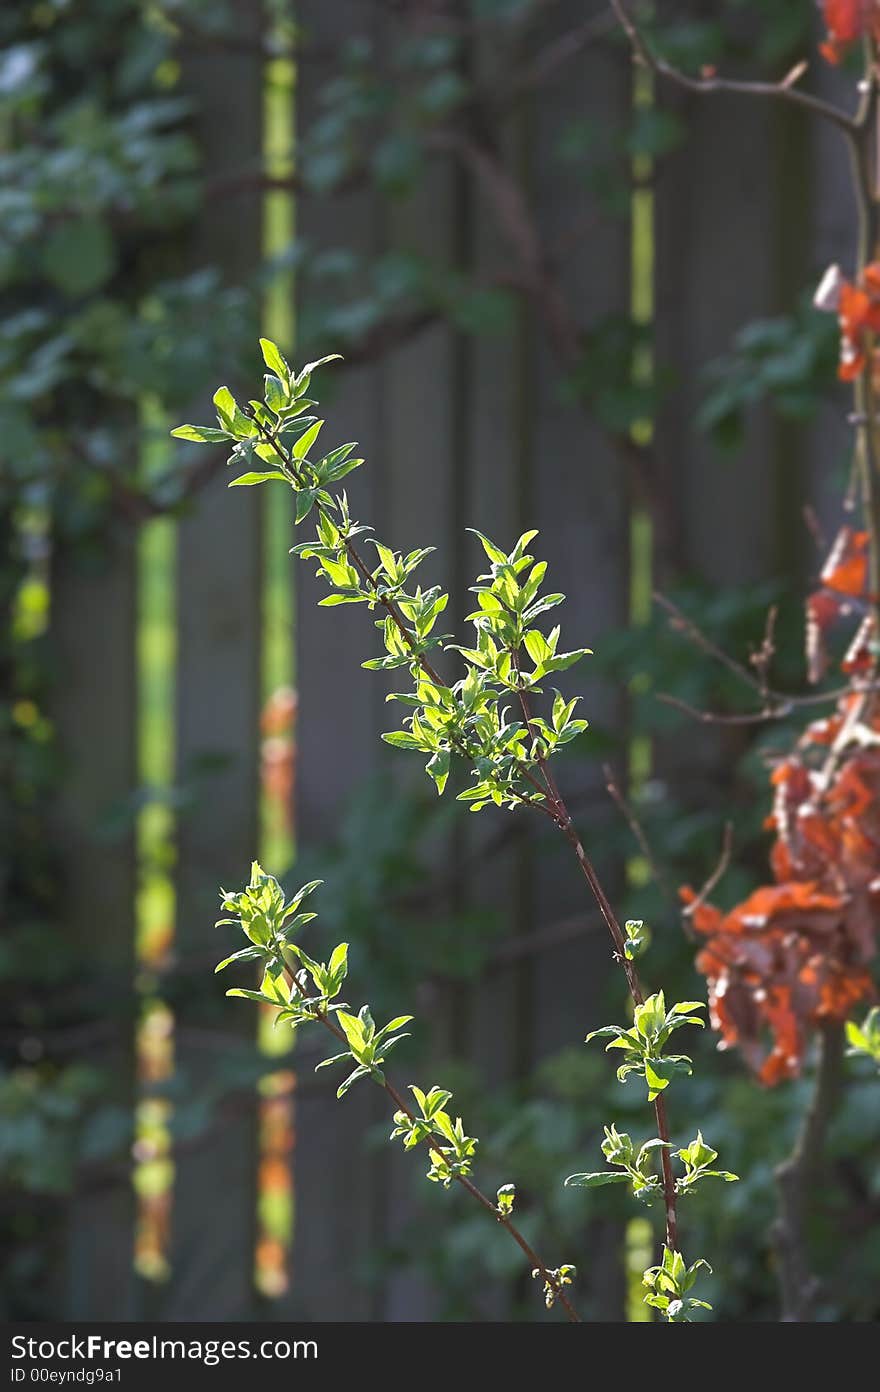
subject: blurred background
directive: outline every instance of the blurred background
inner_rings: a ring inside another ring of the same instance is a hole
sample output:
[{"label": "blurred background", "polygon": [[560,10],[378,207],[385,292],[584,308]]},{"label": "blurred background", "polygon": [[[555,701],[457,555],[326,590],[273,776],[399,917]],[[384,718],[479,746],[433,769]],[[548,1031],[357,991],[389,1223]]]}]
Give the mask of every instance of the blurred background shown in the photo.
[{"label": "blurred background", "polygon": [[[688,96],[634,72],[606,3],[576,0],[8,0],[0,16],[0,596],[0,761],[5,789],[0,824],[0,1309],[9,1319],[543,1319],[541,1303],[514,1247],[458,1194],[424,1183],[422,1162],[388,1146],[384,1095],[364,1087],[339,1104],[308,1033],[293,1051],[211,972],[236,944],[215,923],[218,887],[244,884],[254,854],[288,886],[323,875],[311,948],[351,941],[351,1001],[418,1017],[395,1074],[450,1087],[480,1150],[481,1187],[516,1180],[523,1228],[555,1259],[578,1263],[580,1308],[588,1318],[647,1319],[637,1286],[657,1233],[616,1191],[562,1190],[565,1174],[594,1166],[605,1120],[644,1132],[644,1108],[582,1036],[625,1008],[602,926],[565,849],[526,820],[439,803],[412,761],[378,741],[390,718],[382,681],[359,667],[378,642],[361,610],[320,611],[310,566],[293,566],[290,498],[274,488],[227,494],[223,454],[169,440],[180,420],[209,420],[214,387],[256,395],[261,331],[300,362],[332,350],[346,356],[319,381],[331,443],[359,439],[369,465],[352,478],[353,510],[393,546],[436,545],[430,578],[451,587],[450,626],[460,633],[480,555],[468,524],[507,544],[537,525],[570,646],[596,649],[567,684],[593,725],[560,766],[561,782],[622,915],[646,919],[654,935],[648,975],[689,998],[704,991],[677,909],[676,887],[705,880],[732,819],[736,852],[718,898],[731,904],[766,871],[766,750],[786,746],[785,726],[697,726],[657,696],[735,711],[745,695],[651,605],[658,586],[739,658],[761,642],[767,605],[779,603],[777,686],[802,685],[802,596],[836,524],[847,471],[846,401],[835,385],[836,323],[810,310],[810,291],[831,259],[852,268],[854,227],[842,141],[785,105]],[[789,1147],[808,1084],[763,1091],[709,1036],[695,1045],[696,1077],[677,1095],[676,1126],[699,1124],[743,1183],[688,1201],[689,1250],[724,1257],[708,1295],[725,1321],[777,1318],[769,1229],[775,1208],[772,1169]],[[815,49],[820,27],[813,0],[666,0],[655,7],[657,38],[678,64],[777,78]],[[831,1264],[847,1261],[825,1318],[871,1318],[880,1236],[847,1190],[813,1235]],[[849,1088],[833,1142],[855,1168],[871,1144],[869,1080]],[[654,867],[604,790],[608,763],[650,840]],[[806,84],[849,102],[853,79],[814,62]],[[864,1237],[841,1257],[841,1232]]]}]

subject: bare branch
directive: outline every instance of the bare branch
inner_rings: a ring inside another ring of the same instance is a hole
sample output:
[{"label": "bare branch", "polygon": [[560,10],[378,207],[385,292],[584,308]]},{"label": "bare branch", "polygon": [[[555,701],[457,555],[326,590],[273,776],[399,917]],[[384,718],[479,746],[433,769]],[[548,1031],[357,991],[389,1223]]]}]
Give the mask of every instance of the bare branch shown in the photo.
[{"label": "bare branch", "polygon": [[653,52],[632,17],[624,0],[611,0],[612,7],[632,46],[634,60],[659,76],[688,90],[707,95],[723,93],[781,100],[797,105],[833,123],[850,138],[859,130],[858,120],[834,105],[808,93],[800,91],[795,85],[805,70],[806,65],[801,62],[778,83],[724,79],[714,76],[695,78],[674,67]]},{"label": "bare branch", "polygon": [[613,771],[607,763],[603,768],[607,792],[619,809],[642,852],[649,866],[652,878],[667,900],[672,903],[676,903],[676,898],[665,875],[660,868],[645,831],[634,810],[621,791],[615,779]]},{"label": "bare branch", "polygon": [[717,865],[706,881],[697,895],[683,910],[683,915],[686,920],[690,919],[708,899],[725,873],[730,863],[733,846],[733,830],[732,823],[726,822],[724,828],[721,853]]}]

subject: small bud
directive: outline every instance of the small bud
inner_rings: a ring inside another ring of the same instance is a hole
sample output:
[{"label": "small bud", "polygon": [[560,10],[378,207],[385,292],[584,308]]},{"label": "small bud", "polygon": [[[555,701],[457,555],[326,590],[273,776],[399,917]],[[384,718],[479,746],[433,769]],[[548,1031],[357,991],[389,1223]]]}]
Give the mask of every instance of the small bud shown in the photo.
[{"label": "small bud", "polygon": [[500,1187],[497,1191],[497,1209],[501,1217],[508,1217],[513,1211],[516,1191],[515,1187],[511,1182]]}]

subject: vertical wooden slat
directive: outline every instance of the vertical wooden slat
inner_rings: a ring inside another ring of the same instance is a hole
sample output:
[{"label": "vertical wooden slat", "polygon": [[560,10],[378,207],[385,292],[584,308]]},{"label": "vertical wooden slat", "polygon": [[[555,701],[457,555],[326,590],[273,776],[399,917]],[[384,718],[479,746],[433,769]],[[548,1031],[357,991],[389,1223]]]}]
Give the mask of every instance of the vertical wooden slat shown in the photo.
[{"label": "vertical wooden slat", "polygon": [[[811,269],[816,284],[828,265],[837,262],[848,277],[855,268],[858,230],[849,154],[841,132],[820,120],[805,121],[800,135],[808,149],[811,181],[809,207],[802,212],[809,217]],[[810,425],[805,445],[808,468],[810,499],[815,506],[829,544],[841,516],[841,498],[853,448],[852,430],[846,420],[849,388],[841,387],[836,396],[821,405],[816,420]],[[821,95],[846,109],[852,100],[850,76],[823,63],[815,65],[814,86]],[[808,572],[814,576],[823,556],[813,551]]]},{"label": "vertical wooden slat", "polygon": [[[246,490],[229,494],[222,471],[204,490],[179,528],[178,588],[177,759],[179,781],[192,790],[192,799],[181,813],[178,832],[177,903],[177,950],[182,959],[204,962],[204,973],[224,946],[213,931],[219,885],[234,886],[246,880],[258,837],[261,561],[259,496]],[[255,1108],[252,1102],[228,1114],[214,1111],[204,1143],[178,1153],[174,1199],[171,1283],[163,1313],[165,1318],[242,1319],[252,1311],[256,1146]],[[197,137],[207,169],[235,170],[260,165],[262,146],[261,6],[240,0],[232,8],[241,51],[215,50],[197,43],[184,57],[184,87],[195,99]],[[222,1087],[229,1068],[228,1055],[254,1036],[254,1018],[223,999],[224,982],[206,990],[204,974],[190,996],[183,992],[177,1003],[177,1064],[182,1087],[181,1107]],[[218,264],[228,278],[251,276],[260,262],[261,202],[252,194],[225,208],[206,207],[196,232],[192,255],[197,265]],[[254,356],[259,325],[254,319]]]},{"label": "vertical wooden slat", "polygon": [[[450,593],[450,605],[438,621],[437,632],[449,631],[454,623],[455,592],[457,443],[460,415],[456,354],[460,347],[455,332],[443,321],[429,327],[387,357],[383,365],[384,405],[378,474],[379,537],[403,553],[426,544],[437,549],[423,564],[417,579],[424,587],[436,583]],[[459,233],[459,182],[448,160],[433,166],[425,161],[416,187],[402,199],[386,201],[383,231],[385,244],[406,256],[423,257],[443,270],[454,264]],[[428,1207],[435,1196],[424,1192],[422,1159],[393,1147],[378,1153],[375,1163],[376,1239],[396,1243],[421,1205]],[[391,1321],[430,1318],[433,1306],[430,1278],[405,1266],[389,1275],[376,1316]],[[382,744],[384,760],[400,790],[416,788],[427,798],[435,798],[434,787],[423,774],[419,757],[402,755]],[[401,1007],[416,1012],[415,1030],[422,1046],[428,1044],[434,1024],[433,1046],[445,1054],[445,1001],[441,994],[434,1020],[419,1012],[417,1001],[401,1001]],[[443,881],[454,868],[455,836],[445,829],[423,844],[434,876]],[[396,704],[380,706],[376,733],[398,727],[405,708]],[[455,666],[455,654],[435,654],[439,669],[450,674]],[[379,684],[386,690],[401,690],[400,673]],[[429,905],[428,914],[453,907],[442,899]],[[397,1059],[398,1068],[410,1069],[403,1046]],[[394,41],[399,43],[406,29],[393,25]],[[418,17],[408,34],[418,36],[420,28]],[[379,1101],[387,1117],[387,1098]]]},{"label": "vertical wooden slat", "polygon": [[661,162],[656,173],[656,335],[658,364],[675,372],[676,385],[661,410],[656,433],[657,481],[669,519],[668,535],[658,534],[661,573],[691,574],[722,584],[741,584],[766,577],[771,568],[774,533],[772,433],[765,412],[755,413],[748,422],[743,447],[733,456],[722,456],[708,438],[695,432],[693,420],[704,389],[704,365],[727,351],[738,328],[776,308],[773,257],[776,211],[773,125],[777,115],[771,105],[734,98],[705,99],[663,86],[657,98],[684,121],[688,135],[679,149]]},{"label": "vertical wooden slat", "polygon": [[[545,328],[532,334],[534,391],[530,432],[530,516],[541,530],[534,544],[538,554],[549,559],[548,588],[563,591],[569,598],[549,619],[561,623],[565,649],[582,646],[600,649],[604,633],[627,624],[629,598],[629,492],[625,451],[586,411],[565,402],[559,385],[566,369],[549,345]],[[590,49],[536,103],[532,114],[531,197],[543,236],[551,242],[582,219],[596,218],[586,254],[575,254],[563,268],[563,292],[577,323],[588,328],[607,314],[628,316],[630,305],[630,248],[627,218],[603,217],[595,197],[581,183],[566,179],[555,155],[567,126],[582,116],[585,91],[592,105],[614,129],[625,125],[630,114],[629,66],[620,54]],[[558,948],[541,959],[535,975],[536,1054],[581,1039],[611,954],[598,934],[586,935],[569,946]],[[537,877],[537,899],[542,919],[583,910],[595,917],[565,845],[558,839],[542,858]],[[620,730],[624,707],[620,691],[595,681],[588,658],[557,683],[565,690],[584,693],[583,714],[597,725]],[[573,759],[564,766],[564,787],[575,796],[601,784],[601,771],[592,757],[586,766]],[[582,6],[562,7],[573,25]]]},{"label": "vertical wooden slat", "polygon": [[[103,833],[103,824],[130,796],[135,784],[134,553],[130,537],[113,536],[103,557],[84,556],[62,546],[53,561],[50,638],[54,669],[53,709],[64,770],[56,807],[56,837],[64,884],[64,938],[76,945],[88,967],[94,1008],[100,1012],[102,1000],[123,1001],[132,988],[134,937],[134,829],[129,825],[110,841]],[[71,1208],[64,1317],[70,1319],[124,1319],[133,1317],[133,1194],[124,1172],[120,1180],[98,1191],[74,1197]],[[132,1025],[118,1007],[108,1009],[108,1019],[119,1023],[109,1043],[84,1060],[100,1070],[106,1080],[102,1101],[132,1108]]]},{"label": "vertical wooden slat", "polygon": [[[629,483],[625,449],[586,411],[566,402],[559,386],[566,368],[549,342],[547,326],[533,331],[529,491],[531,525],[540,527],[534,554],[549,559],[548,590],[565,592],[568,601],[549,616],[549,623],[561,622],[564,649],[587,646],[600,653],[604,635],[626,625],[629,611]],[[559,149],[567,128],[583,119],[585,106],[603,128],[626,129],[631,111],[630,66],[622,52],[593,46],[561,72],[535,103],[531,114],[530,201],[544,239],[552,245],[564,240],[572,227],[593,224],[588,240],[561,267],[562,293],[575,321],[588,330],[607,315],[629,316],[632,288],[629,219],[604,215],[596,193],[559,163]],[[533,884],[534,926],[539,929],[575,915],[584,917],[584,933],[541,953],[533,963],[531,995],[532,1052],[535,1061],[560,1048],[577,1045],[597,1019],[602,990],[613,968],[609,941],[566,842],[537,827]],[[578,1295],[581,1308],[608,1319],[620,1317],[622,1281],[612,1279],[616,1254],[622,1264],[622,1236],[613,1223],[600,1232],[598,1225],[582,1241]],[[624,736],[626,728],[625,691],[594,677],[588,657],[571,672],[545,684],[585,696],[580,711],[595,726]],[[588,795],[602,794],[603,780],[599,760],[587,744],[584,758],[559,758],[556,771],[579,824],[585,825],[578,807]],[[598,865],[607,889],[615,899],[624,879],[622,863]],[[586,17],[583,4],[563,3],[557,22],[574,26]],[[608,1250],[606,1265],[583,1259],[601,1248]],[[609,802],[605,817],[617,816]]]},{"label": "vertical wooden slat", "polygon": [[[296,827],[298,844],[305,850],[330,839],[350,797],[379,762],[377,732],[382,694],[375,673],[365,672],[359,665],[380,640],[363,608],[343,605],[330,611],[316,607],[328,590],[314,578],[314,565],[296,563],[296,665],[299,700]],[[360,1319],[369,1315],[369,1297],[360,1269],[367,1248],[371,1222],[369,1166],[365,1163],[365,1135],[374,1114],[371,1093],[362,1086],[338,1103],[331,1087],[298,1100],[295,1164],[296,1210],[291,1294],[285,1305],[310,1319]],[[330,444],[358,439],[369,464],[345,479],[354,516],[376,527],[383,525],[377,513],[382,401],[380,369],[372,366],[322,372],[316,383],[330,423],[326,428]],[[334,55],[341,35],[364,34],[372,21],[356,0],[340,0],[331,7],[316,0],[303,0],[298,9],[305,56],[298,69],[296,127],[298,141],[305,138],[320,109],[321,90],[336,66]],[[379,243],[378,205],[369,191],[343,195],[304,197],[297,206],[297,230],[306,245],[316,252],[339,246],[372,257]],[[297,294],[305,319],[311,298],[325,291],[310,287],[306,277]],[[369,996],[369,980],[353,982],[358,1007]],[[312,533],[312,519],[303,525],[301,540]],[[352,943],[356,943],[357,925],[351,925]]]},{"label": "vertical wooden slat", "polygon": [[[656,100],[680,117],[686,135],[680,147],[657,165],[655,203],[655,338],[658,369],[673,374],[674,385],[657,415],[652,472],[659,495],[654,572],[660,589],[686,577],[712,587],[739,587],[774,577],[779,502],[777,438],[769,411],[763,407],[749,414],[741,447],[725,454],[695,428],[694,417],[705,391],[705,365],[727,352],[737,331],[753,320],[777,312],[777,125],[779,113],[772,105],[732,97],[700,98],[660,85]],[[692,724],[656,744],[654,768],[674,800],[729,807],[732,793],[730,775],[749,733]],[[788,514],[787,526],[800,528],[800,517]],[[681,642],[669,633],[667,642]]]}]

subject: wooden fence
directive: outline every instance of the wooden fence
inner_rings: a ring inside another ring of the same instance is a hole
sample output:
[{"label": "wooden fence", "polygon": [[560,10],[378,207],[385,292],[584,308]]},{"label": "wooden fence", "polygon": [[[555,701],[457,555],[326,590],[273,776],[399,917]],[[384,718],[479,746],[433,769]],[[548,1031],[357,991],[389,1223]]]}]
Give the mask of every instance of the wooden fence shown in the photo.
[{"label": "wooden fence", "polygon": [[[796,509],[782,493],[794,476],[804,497],[822,495],[827,454],[842,448],[834,423],[819,422],[792,469],[792,442],[760,411],[734,464],[726,464],[691,427],[701,369],[748,319],[781,311],[828,259],[850,259],[851,213],[820,193],[841,165],[835,138],[777,105],[657,93],[688,125],[685,145],[657,166],[652,186],[656,356],[674,366],[678,380],[656,422],[648,470],[666,508],[656,527],[660,574],[696,573],[725,587],[772,576],[799,556]],[[432,574],[451,588],[457,625],[480,557],[466,524],[512,540],[527,524],[541,527],[540,553],[552,559],[554,584],[570,595],[563,620],[572,642],[601,647],[604,634],[631,620],[631,521],[644,506],[621,445],[559,390],[560,373],[538,311],[522,302],[512,334],[474,339],[441,322],[367,364],[347,371],[332,408],[333,438],[360,440],[370,465],[351,484],[355,507],[395,547],[435,544]],[[414,1184],[404,1158],[367,1150],[364,1130],[379,1118],[379,1100],[366,1088],[338,1106],[329,1090],[312,1087],[295,1101],[295,1230],[289,1290],[274,1301],[257,1299],[253,1279],[257,1137],[255,1098],[220,1104],[205,1135],[177,1147],[169,1281],[153,1288],[133,1274],[134,1196],[126,1174],[77,1195],[71,1205],[66,1263],[56,1313],[61,1318],[419,1318],[436,1310],[429,1282],[398,1274],[372,1285],[361,1278],[371,1242],[394,1235]],[[240,882],[258,843],[264,516],[258,490],[229,494],[220,475],[201,492],[177,530],[176,752],[179,770],[211,764],[204,795],[176,819],[176,957],[211,961],[217,885]],[[56,821],[67,881],[67,931],[101,970],[134,978],[134,913],[137,879],[134,833],[109,850],[96,832],[108,808],[128,798],[136,783],[136,550],[129,534],[118,537],[102,569],[88,575],[60,554],[53,575],[51,640],[58,660],[57,721],[69,769]],[[552,241],[580,222],[596,224],[562,272],[563,291],[582,324],[631,309],[633,261],[628,221],[598,217],[595,191],[560,168],[556,155],[560,127],[571,119],[622,127],[634,99],[624,47],[603,43],[586,51],[522,109],[504,137],[543,238]],[[323,841],[366,776],[396,759],[377,739],[389,718],[381,682],[359,668],[371,636],[360,609],[319,610],[309,567],[296,578],[296,667],[299,702],[296,825],[302,846]],[[610,959],[600,932],[509,959],[479,993],[457,993],[454,1032],[497,1082],[509,1081],[554,1049],[583,1037]],[[438,160],[410,200],[394,204],[373,189],[297,202],[297,231],[314,244],[425,251],[490,279],[506,266],[512,251],[479,184],[451,160]],[[455,906],[499,904],[510,940],[535,936],[566,915],[595,916],[566,860],[523,836],[479,872],[470,855],[494,829],[491,820],[461,818],[464,825],[437,845],[438,872],[448,872]],[[208,168],[253,169],[262,161],[263,67],[252,44],[186,55],[183,80],[198,110],[196,130]],[[211,1004],[175,997],[176,1069],[187,1090],[210,1089],[217,1055],[255,1027],[250,1013],[223,1001],[220,986]],[[189,255],[235,278],[256,265],[261,254],[261,196],[255,191],[203,214]],[[297,11],[319,54],[298,73],[296,127],[309,127],[340,36],[364,26],[364,8],[354,0],[303,0]],[[594,720],[626,730],[626,699],[620,687],[600,684],[583,668],[587,711]],[[717,756],[710,742],[656,752],[665,776]],[[119,1100],[130,1106],[135,1084],[131,1041],[109,1061]],[[551,8],[550,30],[602,5],[565,0]],[[259,33],[258,5],[237,5],[244,39]],[[621,1293],[611,1288],[596,1304],[609,1315],[621,1311]],[[434,1020],[440,1045],[450,1017],[446,1000]],[[470,58],[475,72],[492,57],[476,43]],[[623,866],[603,867],[619,884]]]}]

